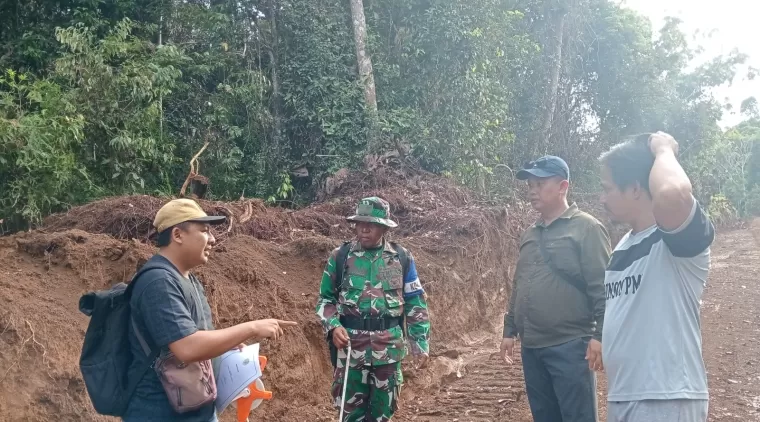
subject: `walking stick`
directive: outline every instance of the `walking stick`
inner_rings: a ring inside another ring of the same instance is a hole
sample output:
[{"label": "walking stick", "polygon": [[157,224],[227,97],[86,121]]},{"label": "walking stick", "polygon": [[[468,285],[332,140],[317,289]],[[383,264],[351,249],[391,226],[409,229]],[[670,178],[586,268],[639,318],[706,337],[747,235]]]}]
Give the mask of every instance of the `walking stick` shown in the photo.
[{"label": "walking stick", "polygon": [[347,380],[348,380],[349,368],[351,357],[351,345],[350,340],[347,349],[347,355],[345,367],[344,382],[342,392],[342,398],[341,403],[340,414],[338,422],[342,422],[343,420],[345,402],[346,398]]}]

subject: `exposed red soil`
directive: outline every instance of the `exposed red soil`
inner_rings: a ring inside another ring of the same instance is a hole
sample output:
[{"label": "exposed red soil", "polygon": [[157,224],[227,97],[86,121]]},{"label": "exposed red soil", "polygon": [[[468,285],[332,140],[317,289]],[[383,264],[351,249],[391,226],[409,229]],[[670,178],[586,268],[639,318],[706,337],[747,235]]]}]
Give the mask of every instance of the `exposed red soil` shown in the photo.
[{"label": "exposed red soil", "polygon": [[[530,420],[519,364],[507,368],[494,359],[501,322],[509,291],[519,234],[535,218],[524,204],[516,203],[508,207],[485,204],[451,183],[425,176],[401,179],[388,173],[378,178],[349,177],[316,205],[297,211],[270,208],[255,200],[230,203],[200,201],[207,213],[228,215],[232,224],[218,228],[220,241],[208,265],[196,271],[204,283],[218,328],[253,319],[272,317],[295,320],[300,324],[277,343],[262,343],[262,353],[271,358],[263,376],[266,387],[274,392],[274,399],[255,410],[252,421],[328,421],[336,419],[328,399],[330,368],[325,342],[314,312],[319,282],[329,251],[352,234],[344,219],[361,196],[377,194],[393,203],[393,216],[401,225],[393,235],[413,252],[431,304],[433,363],[421,373],[407,368],[400,421],[443,421]],[[108,198],[47,219],[41,230],[0,238],[0,386],[0,421],[111,421],[94,413],[87,397],[77,364],[87,318],[76,310],[80,294],[129,279],[131,275],[156,250],[147,243],[152,218],[165,199],[142,196]],[[748,231],[723,233],[715,249],[715,264],[704,306],[705,345],[714,403],[710,406],[713,420],[749,420],[760,399],[757,359],[758,298],[752,281],[757,279],[758,249]],[[231,412],[221,419],[230,422]]]},{"label": "exposed red soil", "polygon": [[[228,215],[233,224],[220,227],[217,235],[220,240],[208,265],[196,271],[204,283],[218,328],[253,319],[274,317],[298,321],[300,325],[276,344],[263,343],[261,352],[271,358],[263,380],[276,397],[256,411],[255,418],[263,421],[331,420],[335,417],[328,400],[330,368],[323,335],[313,310],[324,264],[331,249],[352,236],[344,217],[351,212],[360,196],[379,195],[394,203],[393,214],[401,227],[393,234],[415,254],[421,278],[430,296],[434,356],[468,342],[480,333],[496,331],[508,296],[513,259],[520,230],[533,219],[523,206],[497,207],[475,201],[465,191],[443,180],[419,177],[404,184],[382,182],[361,192],[348,181],[337,194],[314,206],[296,211],[268,208],[256,200],[232,203],[201,201],[208,213]],[[108,198],[47,219],[41,230],[0,238],[0,309],[0,420],[17,421],[63,421],[108,420],[93,413],[76,365],[87,320],[77,309],[78,297],[87,291],[106,288],[115,282],[126,281],[155,250],[147,241],[153,216],[166,199],[143,196]],[[430,371],[426,382],[415,381],[415,374],[410,373],[407,391],[421,391],[441,381]]]}]

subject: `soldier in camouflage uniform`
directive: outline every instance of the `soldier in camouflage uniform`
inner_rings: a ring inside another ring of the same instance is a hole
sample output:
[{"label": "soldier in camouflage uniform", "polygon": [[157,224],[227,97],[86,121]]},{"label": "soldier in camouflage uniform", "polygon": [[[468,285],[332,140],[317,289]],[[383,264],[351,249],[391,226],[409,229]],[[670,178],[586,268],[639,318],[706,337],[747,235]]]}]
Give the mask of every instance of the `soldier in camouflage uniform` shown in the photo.
[{"label": "soldier in camouflage uniform", "polygon": [[319,299],[316,310],[324,328],[339,351],[332,389],[335,406],[340,408],[347,357],[345,348],[350,340],[352,349],[348,370],[344,422],[374,422],[389,421],[397,409],[400,390],[403,380],[400,364],[407,354],[404,327],[404,317],[411,351],[418,368],[424,367],[428,357],[430,324],[424,290],[419,280],[413,258],[407,251],[408,269],[404,275],[397,248],[384,238],[388,230],[398,225],[389,218],[389,204],[379,197],[364,198],[358,205],[356,215],[347,218],[356,224],[356,240],[352,242],[346,259],[340,291],[336,291],[336,264],[340,248],[334,250],[329,259],[322,279]]}]

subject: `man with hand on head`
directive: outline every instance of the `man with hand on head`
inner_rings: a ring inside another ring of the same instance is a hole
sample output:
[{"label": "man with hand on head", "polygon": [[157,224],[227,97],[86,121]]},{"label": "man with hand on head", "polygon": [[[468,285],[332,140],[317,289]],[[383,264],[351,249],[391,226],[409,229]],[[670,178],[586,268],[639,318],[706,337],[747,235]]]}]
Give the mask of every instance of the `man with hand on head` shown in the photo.
[{"label": "man with hand on head", "polygon": [[710,263],[710,246],[714,239],[714,227],[704,210],[693,196],[691,182],[677,159],[678,145],[672,136],[659,132],[642,135],[617,145],[601,157],[603,194],[601,200],[613,220],[629,225],[631,229],[616,246],[607,269],[605,281],[606,306],[603,350],[608,381],[608,422],[706,422],[708,415],[708,393],[706,372],[701,351],[700,303],[706,282]]}]

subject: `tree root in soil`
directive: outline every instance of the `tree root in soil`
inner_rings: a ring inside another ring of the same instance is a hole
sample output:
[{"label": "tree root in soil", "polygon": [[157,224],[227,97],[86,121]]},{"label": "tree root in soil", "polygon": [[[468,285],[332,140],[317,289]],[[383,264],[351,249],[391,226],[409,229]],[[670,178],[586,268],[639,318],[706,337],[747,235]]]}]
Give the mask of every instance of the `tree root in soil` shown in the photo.
[{"label": "tree root in soil", "polygon": [[[31,342],[31,347],[37,350],[38,346],[42,351],[42,361],[44,364],[47,360],[47,349],[37,340],[33,326],[29,321],[25,319],[24,322],[30,333],[29,337],[23,339],[20,345],[14,362],[8,367],[0,380],[0,383],[4,382],[12,370],[20,363],[22,354],[25,350],[28,343]],[[8,322],[1,335],[5,333],[13,324],[13,318],[8,316]]]}]

